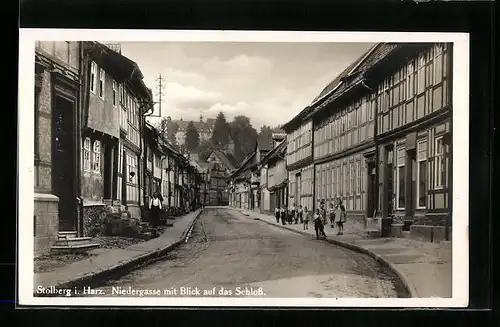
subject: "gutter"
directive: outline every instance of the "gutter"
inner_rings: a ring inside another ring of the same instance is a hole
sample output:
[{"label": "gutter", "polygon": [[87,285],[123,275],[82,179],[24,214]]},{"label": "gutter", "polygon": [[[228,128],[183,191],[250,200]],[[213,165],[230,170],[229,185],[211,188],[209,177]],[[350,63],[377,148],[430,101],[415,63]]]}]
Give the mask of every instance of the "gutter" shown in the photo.
[{"label": "gutter", "polygon": [[88,128],[88,122],[90,107],[89,109],[90,97],[90,89],[89,84],[91,77],[90,60],[90,53],[96,46],[94,43],[89,49],[85,49],[86,42],[82,42],[82,53],[81,68],[80,66],[81,71],[81,75],[83,79],[82,85],[85,92],[83,99],[83,108],[84,112],[83,123],[83,128]]}]

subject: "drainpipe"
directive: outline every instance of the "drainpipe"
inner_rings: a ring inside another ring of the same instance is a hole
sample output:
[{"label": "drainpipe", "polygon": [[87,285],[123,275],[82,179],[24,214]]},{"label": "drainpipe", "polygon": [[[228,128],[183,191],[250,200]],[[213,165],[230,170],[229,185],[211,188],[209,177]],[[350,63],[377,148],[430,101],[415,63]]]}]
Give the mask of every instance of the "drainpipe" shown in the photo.
[{"label": "drainpipe", "polygon": [[90,65],[91,61],[89,57],[90,57],[90,52],[95,46],[95,44],[92,45],[90,49],[85,49],[87,42],[83,41],[82,44],[81,54],[82,58],[81,63],[81,68],[82,73],[81,75],[84,81],[83,86],[84,84],[85,93],[83,97],[83,110],[84,114],[82,127],[87,129],[88,125],[89,111],[90,110],[89,106],[90,98],[90,91],[88,88],[88,84],[91,78],[91,72]]},{"label": "drainpipe", "polygon": [[84,42],[78,42],[79,46],[80,62],[80,84],[78,104],[80,110],[77,110],[76,121],[76,149],[75,153],[76,177],[76,199],[78,208],[77,213],[77,224],[76,228],[78,236],[83,236],[83,223],[84,219],[83,208],[82,185],[83,171],[82,173],[81,161],[82,127],[82,111],[87,112],[89,111],[85,109],[85,103],[84,99],[88,92],[86,92],[87,80],[84,78],[86,70],[85,71],[86,64],[84,46]]},{"label": "drainpipe", "polygon": [[[445,221],[445,240],[448,241],[450,240],[450,227],[453,228],[452,216],[453,194],[453,179],[448,177],[448,212]],[[453,81],[453,44],[448,44],[448,63],[444,63],[447,67],[448,76],[446,77],[448,82],[448,98],[453,100],[453,85],[448,81]],[[453,172],[453,148],[452,144],[453,132],[453,124],[452,120],[453,114],[453,101],[451,100],[449,101],[450,105],[450,122],[449,126],[450,126],[448,142],[447,141],[448,154],[449,172]]]},{"label": "drainpipe", "polygon": [[[168,157],[165,155],[161,155],[163,156],[160,156],[161,174],[161,178],[160,176],[161,182],[161,189],[163,189],[163,174],[164,170],[163,165],[164,160]],[[162,192],[160,193],[165,193],[163,192]]]}]

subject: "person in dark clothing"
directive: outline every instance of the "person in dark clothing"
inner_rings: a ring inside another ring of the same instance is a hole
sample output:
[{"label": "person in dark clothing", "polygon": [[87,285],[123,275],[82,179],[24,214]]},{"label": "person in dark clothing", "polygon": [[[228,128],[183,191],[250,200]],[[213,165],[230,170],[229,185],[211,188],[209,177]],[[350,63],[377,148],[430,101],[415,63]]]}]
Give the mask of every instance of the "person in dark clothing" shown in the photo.
[{"label": "person in dark clothing", "polygon": [[287,219],[287,211],[285,207],[286,206],[282,206],[280,214],[283,226],[284,225],[286,225]]},{"label": "person in dark clothing", "polygon": [[324,237],[326,240],[326,235],[324,231],[324,227],[321,215],[320,214],[320,210],[316,208],[316,212],[314,216],[314,223],[316,235],[316,240],[317,238],[318,240],[320,235]]},{"label": "person in dark clothing", "polygon": [[290,211],[290,219],[289,221],[291,225],[295,220],[295,223],[297,223],[297,215],[295,203],[294,203],[291,208]]},{"label": "person in dark clothing", "polygon": [[158,235],[158,231],[159,219],[160,211],[162,207],[162,201],[160,200],[161,194],[160,196],[158,192],[155,192],[152,197],[149,204],[151,225],[153,237],[157,237]]},{"label": "person in dark clothing", "polygon": [[279,223],[280,219],[280,208],[278,205],[275,209],[275,214],[276,222]]}]

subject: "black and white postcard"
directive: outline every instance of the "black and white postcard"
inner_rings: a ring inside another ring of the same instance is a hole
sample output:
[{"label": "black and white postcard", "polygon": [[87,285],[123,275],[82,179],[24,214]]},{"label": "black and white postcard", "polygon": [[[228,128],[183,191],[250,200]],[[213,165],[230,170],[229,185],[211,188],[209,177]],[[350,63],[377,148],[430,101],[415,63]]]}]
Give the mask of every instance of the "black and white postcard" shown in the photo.
[{"label": "black and white postcard", "polygon": [[19,190],[24,202],[19,207],[18,242],[19,304],[43,306],[134,306],[205,307],[209,306],[274,307],[465,307],[468,303],[469,38],[467,34],[434,33],[171,31],[20,29],[19,100]]}]

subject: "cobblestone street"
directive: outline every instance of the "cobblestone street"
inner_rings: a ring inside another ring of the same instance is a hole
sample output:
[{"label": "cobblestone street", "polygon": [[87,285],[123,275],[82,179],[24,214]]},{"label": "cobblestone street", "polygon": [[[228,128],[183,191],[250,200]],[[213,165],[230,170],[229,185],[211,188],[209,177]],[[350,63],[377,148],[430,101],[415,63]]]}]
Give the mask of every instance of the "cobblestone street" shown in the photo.
[{"label": "cobblestone street", "polygon": [[[244,296],[245,287],[258,293],[260,287],[264,297],[405,297],[395,278],[370,257],[306,236],[301,235],[242,216],[226,209],[211,209],[204,211],[198,220],[187,243],[169,254],[167,258],[103,285],[99,289],[105,292],[106,296],[113,296],[111,287],[116,287],[149,290],[173,290],[162,296],[190,296],[179,292],[183,288],[217,290],[212,296],[228,296],[227,290],[234,295]],[[227,291],[218,294],[222,287]]]}]

